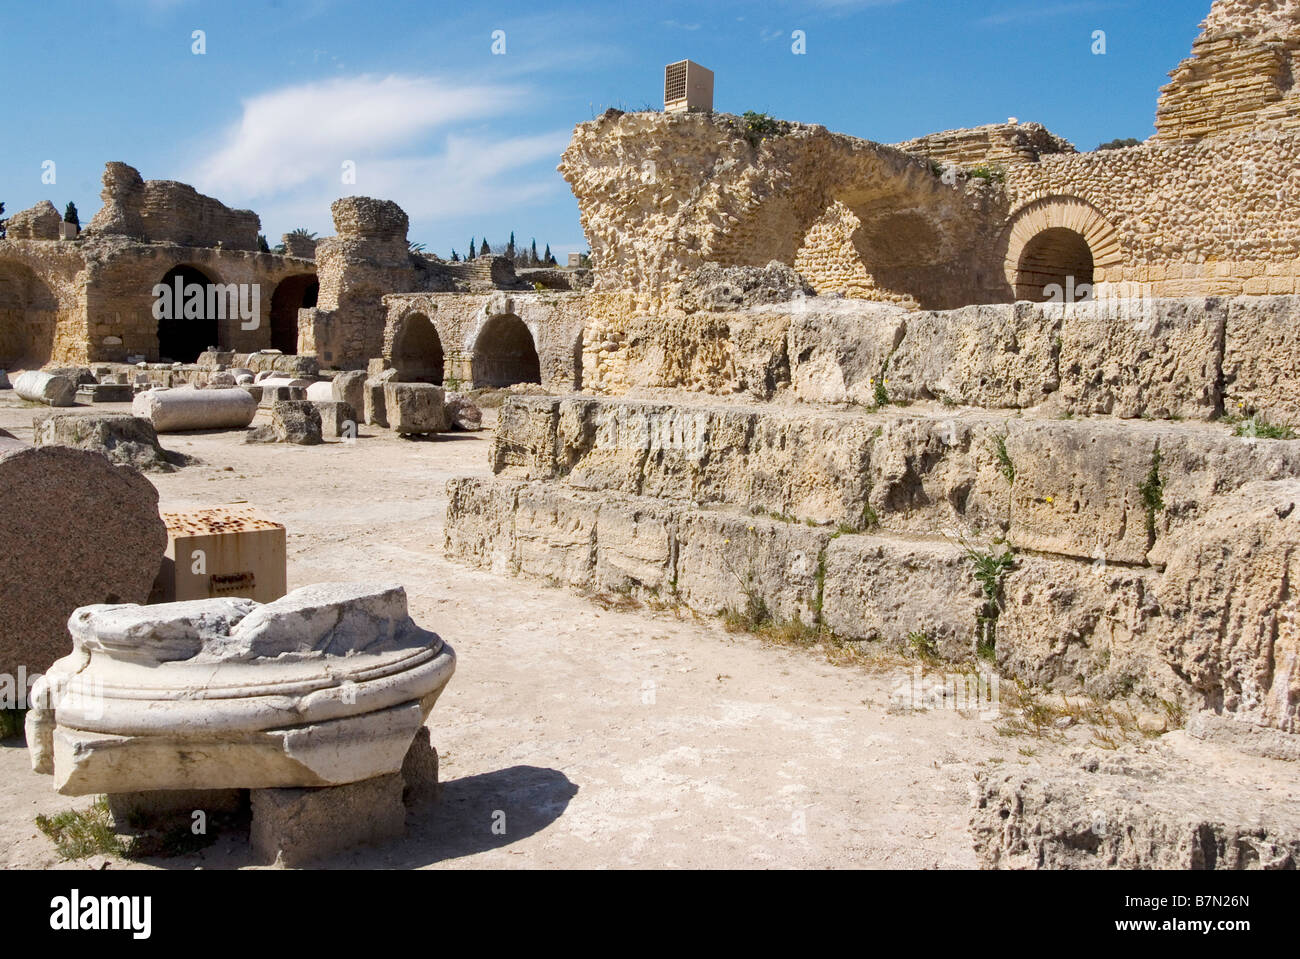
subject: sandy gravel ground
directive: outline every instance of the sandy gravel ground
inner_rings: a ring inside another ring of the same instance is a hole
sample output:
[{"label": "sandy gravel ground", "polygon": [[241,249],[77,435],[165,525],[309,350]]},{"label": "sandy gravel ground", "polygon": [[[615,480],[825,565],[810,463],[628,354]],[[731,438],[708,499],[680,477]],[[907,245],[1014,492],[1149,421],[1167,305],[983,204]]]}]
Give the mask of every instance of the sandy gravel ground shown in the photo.
[{"label": "sandy gravel ground", "polygon": [[[341,856],[328,865],[399,867],[802,867],[973,868],[976,861],[967,832],[970,781],[977,769],[1056,762],[1088,741],[1086,729],[1073,729],[1059,742],[999,735],[992,722],[946,710],[910,713],[889,709],[890,694],[906,677],[901,663],[891,670],[833,666],[815,651],[771,646],[685,612],[611,609],[568,591],[460,567],[441,555],[448,477],[486,474],[491,431],[412,442],[370,427],[358,442],[310,448],[243,444],[239,433],[163,437],[164,445],[203,461],[174,474],[153,476],[165,509],[247,502],[287,525],[289,587],[350,578],[401,582],[407,589],[416,621],[442,634],[458,651],[458,672],[431,716],[444,786],[440,802],[410,814],[406,838],[382,847]],[[99,868],[106,858],[63,864],[32,818],[90,803],[54,794],[50,779],[32,773],[20,741],[0,745],[0,866]],[[142,864],[111,861],[111,868],[207,868],[249,865],[247,844],[226,836],[200,854]],[[28,439],[34,411],[0,393],[0,426]],[[493,832],[504,812],[505,834]]]}]

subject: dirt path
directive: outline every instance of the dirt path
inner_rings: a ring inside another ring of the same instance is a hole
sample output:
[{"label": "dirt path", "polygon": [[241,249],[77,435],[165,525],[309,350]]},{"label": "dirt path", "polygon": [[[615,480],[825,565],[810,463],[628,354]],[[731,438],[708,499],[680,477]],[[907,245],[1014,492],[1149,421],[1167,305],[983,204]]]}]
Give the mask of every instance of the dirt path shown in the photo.
[{"label": "dirt path", "polygon": [[[339,859],[336,865],[514,867],[974,867],[967,827],[970,781],[977,768],[1054,760],[1071,746],[998,735],[993,723],[947,711],[891,713],[888,698],[906,675],[832,666],[814,652],[774,647],[683,612],[608,609],[566,591],[459,567],[441,556],[447,478],[486,473],[491,432],[414,443],[377,430],[353,444],[309,448],[242,444],[240,434],[164,437],[164,446],[201,457],[202,464],[155,478],[165,510],[248,501],[289,528],[289,588],[335,579],[393,580],[406,586],[415,620],[443,635],[458,651],[458,672],[431,716],[445,785],[441,803],[411,816],[404,841]],[[88,804],[54,794],[48,778],[31,773],[25,751],[12,741],[0,748],[0,866],[56,866],[54,847],[33,825],[33,816]],[[159,863],[173,868],[234,866],[248,862],[246,845],[226,839],[197,856]],[[28,439],[33,411],[0,398],[0,426]]]}]

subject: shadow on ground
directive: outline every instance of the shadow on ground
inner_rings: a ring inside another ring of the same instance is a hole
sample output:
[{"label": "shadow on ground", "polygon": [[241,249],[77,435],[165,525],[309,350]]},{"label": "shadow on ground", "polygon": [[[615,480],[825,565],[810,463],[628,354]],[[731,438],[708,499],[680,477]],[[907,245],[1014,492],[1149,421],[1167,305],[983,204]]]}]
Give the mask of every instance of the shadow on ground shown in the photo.
[{"label": "shadow on ground", "polygon": [[488,773],[457,779],[443,784],[440,799],[408,810],[406,837],[383,848],[392,868],[414,868],[502,848],[538,833],[559,819],[579,788],[558,770],[531,766],[516,766]]}]

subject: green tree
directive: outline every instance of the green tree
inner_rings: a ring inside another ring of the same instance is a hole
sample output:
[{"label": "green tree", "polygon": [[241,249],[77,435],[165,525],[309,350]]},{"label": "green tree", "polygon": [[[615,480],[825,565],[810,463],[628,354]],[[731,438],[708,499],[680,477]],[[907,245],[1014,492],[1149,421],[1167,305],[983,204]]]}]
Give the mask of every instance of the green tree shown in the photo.
[{"label": "green tree", "polygon": [[453,248],[451,252],[451,262],[460,262],[459,256],[456,250]]},{"label": "green tree", "polygon": [[63,220],[80,230],[80,225],[78,212],[74,202],[69,202],[66,207]]},{"label": "green tree", "polygon": [[467,256],[467,261],[476,259],[478,255],[476,251],[476,242],[475,238],[472,238],[469,248],[469,252]]},{"label": "green tree", "polygon": [[[7,220],[3,218],[0,218],[0,239],[6,238],[6,228]],[[4,213],[5,206],[3,202],[0,202],[0,214]]]},{"label": "green tree", "polygon": [[258,234],[257,238],[258,250],[262,253],[268,253],[272,252],[268,244],[267,237],[263,234]]},{"label": "green tree", "polygon": [[492,251],[486,239],[485,238],[480,246],[479,255],[481,256],[490,255]]},{"label": "green tree", "polygon": [[540,262],[535,238],[532,238],[531,248],[529,256],[529,264],[536,267]]},{"label": "green tree", "polygon": [[552,265],[556,263],[555,259],[551,251],[551,249],[548,242],[545,247],[545,252],[541,261],[546,265]]},{"label": "green tree", "polygon": [[515,233],[512,231],[510,235],[510,239],[505,252],[506,257],[513,261],[516,255],[516,248]]},{"label": "green tree", "polygon": [[1131,138],[1117,139],[1101,144],[1097,147],[1098,151],[1121,149],[1141,145],[1141,141],[1135,138]]}]

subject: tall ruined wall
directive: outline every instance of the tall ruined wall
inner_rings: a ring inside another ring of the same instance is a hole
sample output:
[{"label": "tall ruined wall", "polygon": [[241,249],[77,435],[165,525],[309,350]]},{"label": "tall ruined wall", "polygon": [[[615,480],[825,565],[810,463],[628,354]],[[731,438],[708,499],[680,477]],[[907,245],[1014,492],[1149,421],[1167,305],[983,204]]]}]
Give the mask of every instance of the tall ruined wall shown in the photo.
[{"label": "tall ruined wall", "polygon": [[838,203],[850,210],[862,225],[853,229],[855,245],[862,249],[871,282],[888,300],[908,297],[935,308],[997,297],[1002,291],[1001,267],[987,254],[996,240],[995,200],[979,181],[943,184],[929,162],[891,147],[833,133],[820,126],[781,124],[765,131],[752,131],[742,118],[720,115],[610,112],[598,119],[578,126],[559,168],[574,191],[595,262],[597,291],[631,290],[639,307],[650,308],[663,302],[677,282],[706,262],[738,266],[762,266],[773,260],[793,264],[810,229]]},{"label": "tall ruined wall", "polygon": [[1190,141],[1268,128],[1294,128],[1300,125],[1300,92],[1294,87],[1300,41],[1300,0],[1216,0],[1188,59],[1171,72],[1171,82],[1162,89],[1156,117],[1157,140],[1165,142]]},{"label": "tall ruined wall", "polygon": [[[1098,269],[1097,281],[1149,284],[1145,292],[1160,296],[1296,293],[1300,262],[1300,133],[1264,132],[1176,144],[1154,143],[1129,149],[1044,157],[1040,163],[1009,168],[1005,185],[1012,217],[1035,202],[1053,203],[1053,198],[1078,197],[1088,202],[1113,229],[1120,253],[1116,262]],[[1005,253],[1014,264],[1017,251],[1013,248]]]},{"label": "tall ruined wall", "polygon": [[951,163],[961,167],[972,167],[982,165],[1005,167],[1015,164],[1036,162],[1044,155],[1078,152],[1072,143],[1053,134],[1039,123],[1010,124],[1006,123],[939,132],[897,144],[898,149],[943,163]]},{"label": "tall ruined wall", "polygon": [[122,162],[110,162],[106,167],[101,195],[104,205],[84,231],[91,236],[124,236],[147,242],[164,242],[197,247],[221,247],[234,250],[256,251],[260,220],[252,211],[230,209],[217,200],[199,193],[189,185],[173,181],[144,181],[136,169]]},{"label": "tall ruined wall", "polygon": [[315,253],[320,286],[318,307],[305,314],[299,346],[300,352],[315,355],[324,367],[363,369],[369,359],[381,355],[387,311],[383,301],[385,294],[454,288],[453,282],[421,257],[411,255],[407,238],[409,218],[397,204],[365,197],[350,197],[337,200],[330,206],[337,235],[318,241]]},{"label": "tall ruined wall", "polygon": [[286,278],[314,273],[314,263],[277,255],[221,248],[189,247],[161,243],[143,244],[117,237],[104,237],[84,243],[86,331],[80,361],[124,361],[128,356],[139,355],[154,363],[159,360],[158,322],[153,313],[153,289],[173,267],[183,265],[197,268],[214,284],[237,284],[256,288],[259,312],[255,322],[233,315],[217,322],[217,342],[205,345],[241,352],[253,352],[271,347],[271,308],[277,286]]},{"label": "tall ruined wall", "polygon": [[0,241],[0,369],[36,368],[50,362],[68,363],[83,359],[86,339],[85,303],[87,279],[83,260],[75,244],[10,238]]}]

